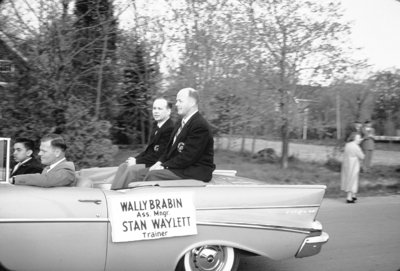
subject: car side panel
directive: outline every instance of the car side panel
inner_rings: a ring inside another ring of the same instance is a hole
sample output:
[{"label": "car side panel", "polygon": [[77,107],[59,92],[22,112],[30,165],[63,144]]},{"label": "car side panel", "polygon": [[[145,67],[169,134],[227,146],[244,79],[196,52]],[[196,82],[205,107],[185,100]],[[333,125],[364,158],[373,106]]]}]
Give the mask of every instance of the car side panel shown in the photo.
[{"label": "car side panel", "polygon": [[[109,238],[109,245],[106,270],[127,270],[131,268],[142,271],[173,270],[181,257],[190,249],[200,245],[211,244],[225,245],[257,254],[276,260],[294,257],[305,238],[313,231],[322,230],[314,228],[314,221],[324,194],[324,186],[264,186],[260,185],[242,186],[233,186],[211,185],[204,187],[138,187],[122,193],[131,194],[133,200],[137,195],[161,193],[178,193],[184,191],[193,191],[196,210],[198,235],[194,235],[151,240],[115,243]],[[117,193],[113,191],[105,191],[106,195]]]},{"label": "car side panel", "polygon": [[106,270],[118,271],[127,270],[158,271],[175,270],[176,265],[185,252],[198,246],[209,244],[225,245],[257,254],[273,259],[282,259],[294,256],[299,248],[296,244],[301,244],[306,235],[290,232],[231,227],[219,227],[198,225],[198,234],[193,236],[175,237],[154,240],[138,241],[123,243],[113,243],[109,240],[110,243]]},{"label": "car side panel", "polygon": [[8,185],[8,187],[0,187],[0,262],[6,269],[14,270],[104,270],[106,254],[108,224],[106,203],[102,190],[70,187],[58,188],[21,187]]}]

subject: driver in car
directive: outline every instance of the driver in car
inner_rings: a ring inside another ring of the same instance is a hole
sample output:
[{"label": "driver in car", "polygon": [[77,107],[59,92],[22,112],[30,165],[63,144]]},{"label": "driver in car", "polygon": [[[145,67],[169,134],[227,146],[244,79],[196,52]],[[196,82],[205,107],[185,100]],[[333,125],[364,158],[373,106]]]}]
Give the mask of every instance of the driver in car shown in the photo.
[{"label": "driver in car", "polygon": [[65,156],[65,152],[67,148],[65,141],[59,134],[50,134],[42,137],[40,147],[39,155],[41,159],[41,163],[46,166],[41,173],[29,174],[13,176],[11,179],[11,183],[17,185],[24,185],[44,187],[72,186],[76,183],[75,176],[75,168],[74,163],[66,160]]}]

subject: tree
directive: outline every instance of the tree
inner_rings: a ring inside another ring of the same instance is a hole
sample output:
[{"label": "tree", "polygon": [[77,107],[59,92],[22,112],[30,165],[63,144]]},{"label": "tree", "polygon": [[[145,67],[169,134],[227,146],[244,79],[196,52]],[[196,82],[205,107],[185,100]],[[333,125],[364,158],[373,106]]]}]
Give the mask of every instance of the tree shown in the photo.
[{"label": "tree", "polygon": [[138,142],[144,145],[147,141],[147,135],[149,135],[152,121],[151,108],[152,101],[156,94],[160,78],[159,67],[152,59],[144,41],[140,41],[136,35],[132,37],[127,37],[123,40],[120,52],[121,65],[123,72],[123,92],[120,96],[119,100],[120,108],[116,123],[115,129],[120,140],[126,143]]},{"label": "tree", "polygon": [[372,119],[374,120],[377,134],[391,135],[395,135],[395,128],[400,129],[400,69],[395,71],[385,71],[379,72],[371,77],[369,80],[371,88],[374,92],[375,100]]},{"label": "tree", "polygon": [[346,107],[350,111],[351,123],[357,120],[360,121],[368,119],[367,115],[370,115],[366,111],[372,93],[366,84],[359,84],[351,83],[353,84],[347,83],[349,84],[343,84],[340,86],[341,90],[341,95],[343,96]]},{"label": "tree", "polygon": [[[301,92],[300,84],[310,84],[322,79],[329,79],[329,75],[342,71],[348,66],[352,65],[344,53],[347,49],[345,45],[349,29],[347,23],[342,21],[339,4],[312,1],[270,0],[245,0],[235,1],[209,0],[207,1],[188,1],[183,5],[175,8],[176,21],[182,23],[176,27],[182,35],[182,40],[185,45],[181,53],[181,63],[178,74],[175,78],[176,84],[190,84],[205,92],[205,96],[211,99],[222,90],[241,97],[242,104],[239,113],[242,117],[235,122],[235,126],[241,126],[241,131],[247,131],[256,125],[256,117],[266,115],[264,119],[279,125],[282,142],[282,167],[287,167],[289,140],[289,134],[292,128],[293,114],[297,114],[295,99]],[[271,120],[275,114],[264,114],[268,112],[274,112],[277,103],[280,114],[278,120]],[[206,111],[213,115],[213,109],[206,103]],[[263,97],[263,104],[257,107]],[[268,105],[269,109],[264,109]]]},{"label": "tree", "polygon": [[116,42],[117,32],[116,25],[117,23],[113,13],[113,6],[111,0],[77,0],[75,3],[75,15],[77,19],[74,25],[75,29],[73,47],[74,54],[72,60],[73,69],[75,74],[75,84],[72,90],[74,95],[87,103],[88,108],[92,108],[93,112],[89,112],[94,115],[96,119],[109,118],[111,112],[109,109],[115,96],[114,92],[115,76],[113,72],[113,68],[116,60]]},{"label": "tree", "polygon": [[[65,90],[67,85],[62,82],[68,82],[63,73],[68,69],[64,65],[65,69],[60,68],[64,64],[60,60],[64,58],[65,51],[59,49],[66,45],[60,43],[68,39],[67,33],[62,40],[58,38],[61,33],[65,34],[64,29],[68,29],[66,17],[62,16],[64,10],[61,11],[61,6],[54,3],[41,7],[46,11],[45,15],[38,13],[34,13],[35,18],[39,18],[40,31],[33,28],[25,27],[28,23],[24,21],[23,15],[12,0],[6,8],[9,15],[7,22],[1,30],[14,45],[23,57],[26,66],[30,68],[19,75],[27,78],[27,80],[17,79],[15,85],[5,86],[4,105],[3,110],[6,117],[1,123],[4,132],[10,137],[21,136],[25,135],[34,139],[38,139],[46,133],[53,130],[57,130],[57,125],[61,123],[59,118],[54,118],[56,112],[63,111],[66,106],[64,96],[67,92]],[[18,30],[23,28],[23,32]]]},{"label": "tree", "polygon": [[103,120],[98,120],[92,117],[89,113],[89,108],[77,98],[71,97],[69,101],[69,106],[65,113],[66,123],[64,132],[66,140],[68,144],[68,158],[75,162],[78,169],[90,167],[99,167],[110,166],[110,163],[118,150],[118,147],[112,144],[110,133],[111,126],[110,122]]},{"label": "tree", "polygon": [[[78,165],[85,166],[104,165],[112,160],[111,152],[116,148],[110,144],[109,133],[105,132],[110,124],[105,121],[100,121],[95,112],[94,99],[90,102],[84,98],[85,92],[75,92],[76,81],[85,76],[75,71],[73,64],[74,57],[84,48],[73,47],[76,31],[73,26],[74,17],[69,13],[69,0],[54,1],[42,1],[40,8],[28,5],[29,16],[24,16],[25,9],[21,9],[12,0],[10,10],[14,14],[3,29],[13,40],[27,59],[27,64],[30,68],[30,77],[35,78],[27,87],[18,83],[14,86],[7,88],[1,108],[5,121],[0,123],[2,131],[10,137],[23,136],[28,136],[33,139],[38,139],[47,133],[53,132],[62,134],[68,140],[71,147],[68,153]],[[35,25],[39,27],[32,27],[26,22],[26,18],[36,18]],[[83,145],[85,149],[75,148],[74,145]],[[78,162],[74,159],[84,159]]]},{"label": "tree", "polygon": [[290,115],[298,83],[308,78],[316,78],[329,75],[336,69],[343,69],[346,65],[345,60],[342,54],[344,48],[341,42],[343,36],[348,35],[349,26],[342,22],[338,4],[306,1],[278,0],[256,1],[247,1],[249,13],[256,28],[256,39],[261,41],[266,51],[265,58],[270,63],[271,73],[268,79],[269,85],[279,93],[280,122],[282,143],[282,153],[281,166],[285,169],[288,165],[289,135],[290,129]]},{"label": "tree", "polygon": [[228,135],[228,139],[227,148],[230,149],[232,137],[235,132],[239,132],[237,128],[239,128],[234,125],[240,117],[238,112],[238,108],[240,105],[240,98],[226,91],[216,95],[211,103],[211,107],[215,108],[213,116],[210,119],[211,124],[216,127],[215,132],[216,135]]},{"label": "tree", "polygon": [[[247,132],[253,128],[257,120],[261,119],[265,106],[254,102],[265,89],[263,85],[264,70],[263,63],[259,61],[259,53],[252,41],[251,27],[240,3],[233,1],[215,0],[207,1],[188,1],[182,6],[170,4],[174,14],[174,33],[180,33],[174,36],[175,43],[181,42],[183,45],[175,47],[181,48],[180,52],[179,66],[172,72],[170,89],[177,89],[188,86],[194,87],[203,92],[201,108],[208,118],[213,119],[221,113],[217,106],[212,106],[223,97],[237,97],[241,102],[231,108],[231,113],[238,117],[230,119],[229,123],[223,123],[219,121],[219,125],[232,127],[229,131]],[[218,127],[224,131],[224,127]]]},{"label": "tree", "polygon": [[8,137],[28,137],[34,140],[39,140],[41,136],[50,131],[51,127],[56,127],[56,121],[52,114],[56,108],[55,104],[52,102],[51,98],[47,98],[47,90],[42,88],[40,83],[29,88],[22,92],[19,85],[9,86],[2,88],[2,98],[0,102],[0,115],[1,119],[0,128],[0,132]]}]

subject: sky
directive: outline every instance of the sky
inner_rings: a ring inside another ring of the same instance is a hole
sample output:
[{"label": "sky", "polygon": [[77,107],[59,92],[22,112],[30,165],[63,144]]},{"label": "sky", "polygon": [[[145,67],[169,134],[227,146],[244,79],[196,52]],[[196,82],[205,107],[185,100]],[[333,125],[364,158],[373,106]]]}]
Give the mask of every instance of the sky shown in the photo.
[{"label": "sky", "polygon": [[[381,70],[387,70],[400,69],[400,0],[335,0],[341,3],[345,13],[345,20],[352,22],[352,31],[351,40],[354,46],[361,49],[357,53],[357,59],[366,59],[371,66],[365,71],[361,73],[365,76],[364,72],[368,73]],[[125,0],[119,0],[123,2]]]},{"label": "sky", "polygon": [[352,35],[352,40],[355,46],[361,47],[360,56],[368,58],[373,70],[382,70],[395,68],[400,69],[400,1],[392,0],[341,0],[342,5],[345,9],[345,14],[346,18],[353,22]]},{"label": "sky", "polygon": [[[370,70],[373,71],[398,68],[396,69],[400,69],[400,0],[335,0],[341,2],[345,12],[345,18],[353,23],[352,29],[353,33],[351,39],[354,46],[362,48],[357,54],[357,58],[364,58],[368,59],[371,65]],[[126,7],[126,0],[116,0],[118,7]],[[156,0],[146,0],[157,4],[158,9],[160,9],[160,3]],[[132,18],[131,14],[127,18]]]}]

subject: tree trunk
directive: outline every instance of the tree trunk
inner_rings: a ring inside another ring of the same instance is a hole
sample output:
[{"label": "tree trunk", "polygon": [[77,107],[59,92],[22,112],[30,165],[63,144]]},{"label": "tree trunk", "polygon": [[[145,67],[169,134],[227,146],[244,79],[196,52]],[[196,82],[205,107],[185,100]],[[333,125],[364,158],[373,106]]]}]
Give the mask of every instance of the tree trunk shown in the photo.
[{"label": "tree trunk", "polygon": [[281,168],[286,169],[288,166],[289,141],[289,93],[285,90],[281,90],[281,100],[282,98],[281,104],[282,116],[281,133],[282,145],[281,164]]},{"label": "tree trunk", "polygon": [[341,125],[341,105],[340,101],[341,97],[340,92],[340,88],[337,88],[336,93],[336,124],[337,136],[337,140],[340,140],[341,138],[341,129],[342,131]]},{"label": "tree trunk", "polygon": [[257,128],[255,127],[253,127],[252,132],[252,142],[251,153],[254,154],[255,154],[255,148],[257,136]]},{"label": "tree trunk", "polygon": [[286,169],[288,166],[288,161],[289,143],[289,127],[288,122],[286,119],[282,125],[282,149],[281,164],[281,168]]},{"label": "tree trunk", "polygon": [[140,118],[141,134],[141,144],[144,145],[146,144],[146,133],[145,116],[142,115],[144,114],[140,114]]},{"label": "tree trunk", "polygon": [[245,148],[246,134],[246,130],[244,126],[242,130],[242,134],[241,138],[242,136],[241,144],[240,153],[244,154],[245,152]]},{"label": "tree trunk", "polygon": [[149,112],[147,120],[149,124],[148,127],[148,133],[147,140],[145,144],[147,144],[150,140],[151,135],[153,132],[153,119],[152,112]]},{"label": "tree trunk", "polygon": [[99,68],[98,79],[96,91],[96,95],[95,114],[95,120],[97,120],[100,118],[100,114],[101,96],[102,92],[103,74],[103,69],[107,52],[108,36],[105,30],[104,33],[104,38],[102,52],[101,60]]},{"label": "tree trunk", "polygon": [[233,131],[233,127],[232,120],[230,120],[229,123],[229,131],[228,135],[227,150],[230,150],[231,149],[232,137]]}]

